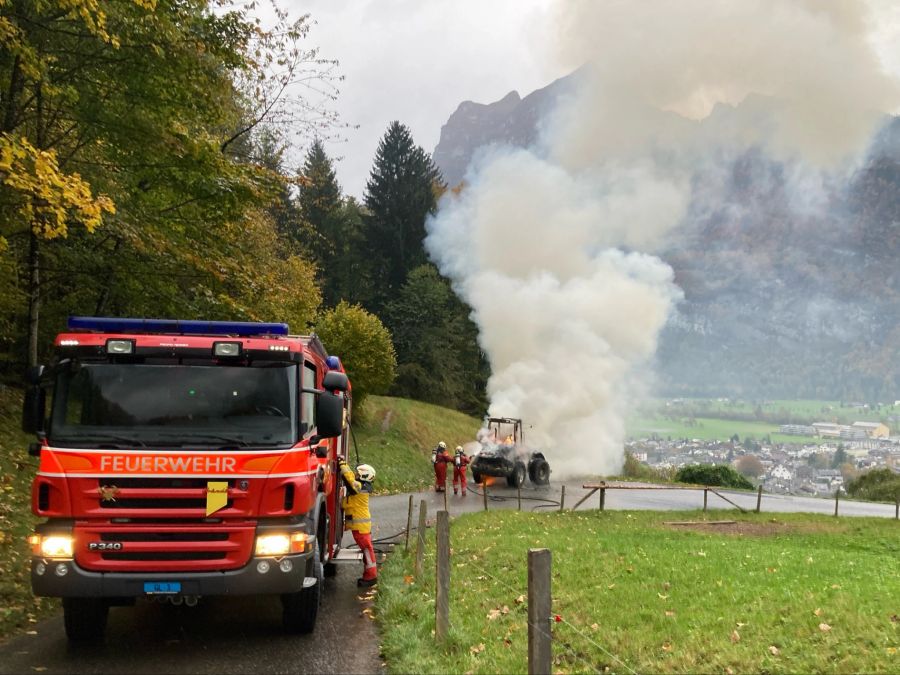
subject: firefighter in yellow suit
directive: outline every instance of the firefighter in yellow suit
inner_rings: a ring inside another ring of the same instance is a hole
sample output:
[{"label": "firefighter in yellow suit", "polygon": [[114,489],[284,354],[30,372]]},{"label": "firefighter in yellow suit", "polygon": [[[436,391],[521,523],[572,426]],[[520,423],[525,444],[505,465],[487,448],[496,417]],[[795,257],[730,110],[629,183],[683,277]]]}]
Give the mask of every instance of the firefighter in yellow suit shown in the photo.
[{"label": "firefighter in yellow suit", "polygon": [[339,463],[342,479],[347,488],[347,496],[343,499],[342,506],[345,516],[344,530],[350,530],[363,555],[364,569],[363,576],[356,582],[359,587],[369,587],[377,584],[377,569],[374,549],[371,538],[371,515],[369,509],[369,500],[375,475],[374,468],[366,464],[359,465],[355,473],[343,459]]}]

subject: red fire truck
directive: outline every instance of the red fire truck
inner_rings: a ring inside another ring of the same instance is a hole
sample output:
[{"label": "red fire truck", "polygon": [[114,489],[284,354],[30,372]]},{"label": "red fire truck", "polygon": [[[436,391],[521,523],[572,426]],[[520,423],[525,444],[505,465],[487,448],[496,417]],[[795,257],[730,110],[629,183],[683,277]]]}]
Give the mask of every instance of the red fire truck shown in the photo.
[{"label": "red fire truck", "polygon": [[103,635],[110,606],[134,604],[136,598],[149,597],[193,606],[202,595],[279,594],[287,631],[311,632],[315,625],[325,574],[332,571],[342,538],[341,490],[337,461],[346,446],[351,401],[349,381],[338,358],[328,355],[317,336],[290,336],[287,324],[71,317],[68,332],[57,335],[52,363],[29,370],[22,427],[39,438],[28,450],[40,459],[32,491],[32,512],[47,519],[32,536],[31,580],[35,595],[62,597],[66,632],[70,640],[94,640]]}]

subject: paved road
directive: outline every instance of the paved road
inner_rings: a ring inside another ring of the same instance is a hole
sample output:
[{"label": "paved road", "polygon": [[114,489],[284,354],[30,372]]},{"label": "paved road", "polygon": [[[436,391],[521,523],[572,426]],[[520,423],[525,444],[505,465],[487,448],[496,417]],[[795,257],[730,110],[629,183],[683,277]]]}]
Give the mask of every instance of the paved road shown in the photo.
[{"label": "paved road", "polygon": [[362,570],[354,565],[342,566],[336,578],[326,579],[326,594],[314,634],[307,636],[286,635],[281,628],[281,606],[277,597],[203,598],[197,607],[192,608],[141,602],[135,607],[113,608],[110,613],[106,639],[102,645],[73,649],[67,646],[61,617],[45,620],[34,627],[36,635],[24,635],[0,646],[0,673],[127,673],[132,674],[197,673],[378,673],[382,671],[379,655],[379,639],[372,620],[361,613],[370,603],[359,599],[355,582]]},{"label": "paved road", "polygon": [[[59,616],[35,625],[36,635],[24,635],[0,646],[0,673],[56,672],[75,673],[218,673],[243,672],[266,673],[369,673],[381,671],[377,634],[372,621],[361,613],[368,603],[361,601],[354,582],[360,570],[352,564],[341,569],[336,579],[327,579],[325,600],[317,629],[312,636],[286,636],[280,629],[280,605],[276,598],[203,599],[197,608],[162,606],[143,602],[134,608],[114,608],[111,612],[105,645],[89,648],[69,649]],[[605,502],[607,509],[681,510],[702,508],[702,491],[674,490],[609,490]],[[375,497],[372,509],[376,524],[374,538],[388,537],[405,529],[409,495]],[[763,495],[763,512],[807,512],[833,514],[834,500]],[[523,510],[559,501],[561,483],[538,489],[527,484],[523,491]],[[840,515],[894,517],[894,506],[842,500]],[[448,507],[453,515],[483,509],[483,498],[472,492],[465,498],[448,494]],[[503,486],[491,486],[489,508],[517,508],[516,491]],[[425,498],[430,519],[444,504],[443,495],[430,492],[413,495],[415,508]],[[568,481],[566,485],[566,506],[571,507],[586,494],[581,481]],[[729,498],[748,509],[755,508],[756,494],[722,491]],[[732,508],[729,504],[710,493],[709,508]],[[579,508],[597,508],[600,496],[596,494]]]}]

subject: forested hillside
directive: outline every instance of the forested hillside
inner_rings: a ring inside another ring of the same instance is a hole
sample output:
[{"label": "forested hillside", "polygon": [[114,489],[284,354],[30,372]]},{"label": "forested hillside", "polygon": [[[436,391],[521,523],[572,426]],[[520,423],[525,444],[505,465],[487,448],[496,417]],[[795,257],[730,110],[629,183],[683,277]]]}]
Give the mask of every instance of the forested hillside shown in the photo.
[{"label": "forested hillside", "polygon": [[[342,193],[327,146],[347,129],[328,106],[338,93],[339,64],[325,59],[307,35],[311,19],[289,20],[286,2],[268,27],[258,22],[250,3],[199,0],[47,1],[12,0],[0,4],[0,285],[0,379],[17,383],[25,366],[46,358],[53,335],[63,328],[68,314],[285,321],[297,332],[317,331],[334,339],[329,348],[342,355],[356,382],[358,395],[392,392],[479,413],[484,407],[485,366],[467,311],[427,260],[423,247],[424,223],[446,186],[436,166],[400,122],[391,123],[379,146],[362,203]],[[305,157],[301,166],[290,166],[287,157]]]}]

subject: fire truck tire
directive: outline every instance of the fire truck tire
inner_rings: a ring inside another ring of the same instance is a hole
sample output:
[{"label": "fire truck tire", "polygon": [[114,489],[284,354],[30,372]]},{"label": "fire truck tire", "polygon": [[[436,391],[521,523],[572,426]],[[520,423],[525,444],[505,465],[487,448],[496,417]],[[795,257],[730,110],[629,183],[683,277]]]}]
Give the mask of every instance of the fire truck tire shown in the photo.
[{"label": "fire truck tire", "polygon": [[480,473],[476,471],[473,470],[473,472],[472,477],[475,484],[481,484],[482,482],[482,477]]},{"label": "fire truck tire", "polygon": [[535,459],[530,464],[528,473],[531,480],[535,485],[545,485],[549,483],[550,471],[549,465],[547,461],[543,459]]},{"label": "fire truck tire", "polygon": [[512,472],[507,477],[507,482],[510,487],[518,488],[524,484],[527,472],[526,466],[522,462],[517,462],[514,467]]},{"label": "fire truck tire", "polygon": [[312,574],[316,579],[316,583],[312,586],[293,593],[284,594],[281,596],[283,609],[283,625],[286,632],[297,634],[308,634],[314,630],[318,612],[321,602],[324,583],[324,568],[319,556],[318,543],[311,560]]},{"label": "fire truck tire", "polygon": [[103,599],[95,598],[79,598],[67,597],[63,599],[64,621],[65,631],[68,639],[73,642],[86,642],[99,641],[104,635],[107,622],[109,606]]}]

